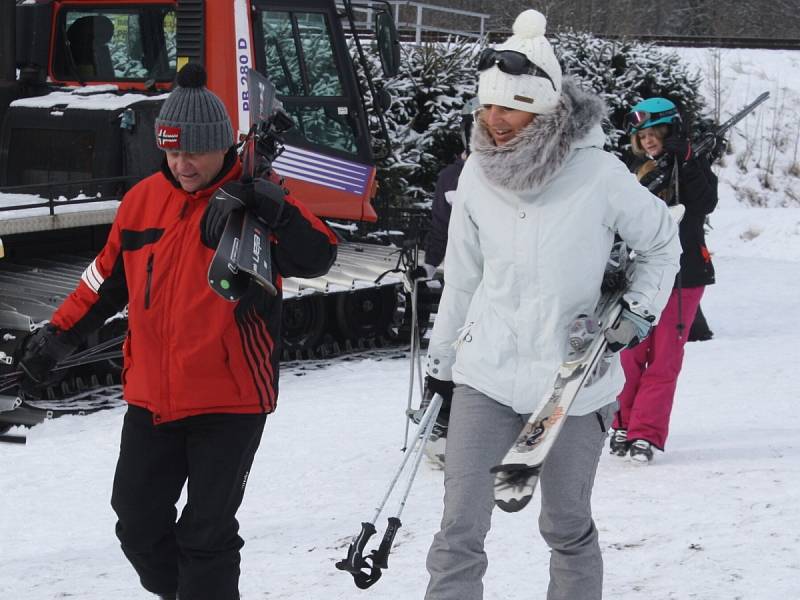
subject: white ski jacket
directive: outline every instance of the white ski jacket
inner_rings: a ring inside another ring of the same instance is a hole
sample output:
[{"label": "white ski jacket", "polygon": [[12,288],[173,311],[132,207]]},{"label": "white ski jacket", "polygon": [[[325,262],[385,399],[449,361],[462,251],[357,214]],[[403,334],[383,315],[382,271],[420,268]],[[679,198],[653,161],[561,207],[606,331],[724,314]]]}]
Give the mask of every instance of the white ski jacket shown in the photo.
[{"label": "white ski jacket", "polygon": [[[429,347],[426,371],[435,378],[468,385],[522,414],[531,413],[551,391],[557,369],[566,356],[568,327],[580,313],[591,314],[598,300],[605,268],[616,233],[637,253],[637,265],[626,301],[658,317],[669,297],[679,265],[680,247],[676,227],[664,202],[648,192],[615,156],[603,151],[604,136],[599,123],[605,110],[601,101],[567,82],[557,112],[539,116],[512,141],[497,148],[478,119],[473,131],[472,152],[459,179],[449,229],[444,268],[445,284]],[[585,415],[614,400],[625,381],[616,356],[606,374],[581,392],[568,414]]]}]

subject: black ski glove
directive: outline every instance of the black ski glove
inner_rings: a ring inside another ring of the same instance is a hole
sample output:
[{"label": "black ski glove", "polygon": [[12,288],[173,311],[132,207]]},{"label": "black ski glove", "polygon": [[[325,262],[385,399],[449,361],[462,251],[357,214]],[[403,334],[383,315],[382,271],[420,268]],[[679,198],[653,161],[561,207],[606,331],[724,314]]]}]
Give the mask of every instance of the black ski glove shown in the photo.
[{"label": "black ski glove", "polygon": [[216,249],[219,243],[229,216],[236,210],[244,208],[245,204],[240,198],[228,191],[231,182],[221,187],[210,200],[200,221],[201,236],[201,240],[203,244],[212,249]]},{"label": "black ski glove", "polygon": [[681,164],[686,163],[691,158],[692,154],[691,143],[686,137],[676,135],[666,138],[663,143],[664,150],[677,158]]},{"label": "black ski glove", "polygon": [[631,348],[637,345],[646,338],[650,331],[653,321],[655,320],[653,315],[640,315],[630,309],[627,303],[623,300],[623,308],[617,323],[613,326],[606,329],[604,333],[605,337],[608,342],[607,349],[612,352],[617,352],[625,348]]},{"label": "black ski glove", "polygon": [[285,225],[284,215],[285,199],[289,191],[279,185],[268,180],[262,179],[256,179],[253,190],[252,208],[259,217],[273,230]]},{"label": "black ski glove", "polygon": [[452,400],[453,392],[455,385],[452,381],[447,381],[438,379],[430,375],[427,375],[425,381],[425,390],[430,393],[431,399],[434,394],[439,393],[443,399],[443,405],[448,405],[448,413],[449,411],[449,407]]},{"label": "black ski glove", "polygon": [[19,366],[23,373],[20,388],[24,391],[30,393],[40,389],[53,379],[52,371],[55,366],[74,351],[77,345],[65,334],[53,324],[48,323],[30,336],[23,344],[22,356],[19,360]]},{"label": "black ski glove", "polygon": [[217,248],[229,216],[234,211],[241,208],[250,210],[261,219],[272,229],[281,225],[281,218],[285,201],[286,191],[280,186],[270,181],[262,179],[256,179],[252,184],[236,181],[228,182],[219,189],[211,199],[201,220],[201,241],[210,248]]},{"label": "black ski glove", "polygon": [[452,381],[448,381],[440,380],[428,375],[425,380],[423,399],[420,405],[419,409],[410,413],[410,417],[413,422],[418,424],[422,419],[423,415],[433,398],[434,394],[438,393],[442,396],[443,401],[432,432],[431,439],[446,437],[448,427],[454,384]]}]

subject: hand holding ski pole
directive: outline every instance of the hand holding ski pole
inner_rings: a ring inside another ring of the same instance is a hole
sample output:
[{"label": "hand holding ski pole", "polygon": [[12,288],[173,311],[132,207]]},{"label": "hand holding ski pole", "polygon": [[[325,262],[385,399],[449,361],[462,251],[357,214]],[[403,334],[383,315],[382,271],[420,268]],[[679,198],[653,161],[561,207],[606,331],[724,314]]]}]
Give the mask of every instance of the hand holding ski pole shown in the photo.
[{"label": "hand holding ski pole", "polygon": [[442,397],[442,405],[436,418],[432,431],[432,439],[434,440],[439,438],[446,437],[454,388],[454,383],[450,381],[439,380],[429,375],[425,379],[423,397],[419,409],[415,410],[409,411],[408,416],[414,423],[419,424],[426,412],[434,396],[437,394]]},{"label": "hand holding ski pole", "polygon": [[55,366],[74,351],[77,346],[66,339],[64,335],[59,328],[49,322],[28,338],[24,346],[24,350],[19,361],[19,366],[23,374],[19,383],[20,388],[24,391],[32,392],[45,386],[52,376],[52,372]]}]

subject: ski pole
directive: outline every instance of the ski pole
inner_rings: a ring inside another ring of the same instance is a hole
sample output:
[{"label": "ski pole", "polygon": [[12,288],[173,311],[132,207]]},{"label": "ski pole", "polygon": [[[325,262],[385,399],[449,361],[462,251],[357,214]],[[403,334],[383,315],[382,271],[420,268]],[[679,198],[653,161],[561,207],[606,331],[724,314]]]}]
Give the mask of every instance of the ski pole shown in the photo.
[{"label": "ski pole", "polygon": [[[406,266],[405,277],[406,275],[405,287],[409,294],[411,306],[410,359],[409,385],[406,412],[406,417],[412,413],[411,407],[415,377],[415,369],[420,388],[420,398],[424,396],[424,388],[421,361],[421,341],[419,329],[418,295],[419,291],[419,281],[416,277],[410,281],[409,274],[416,274],[419,263],[419,248],[415,243],[413,259],[405,259]],[[401,451],[406,451],[408,442],[409,424],[408,417],[405,424],[403,447]]]},{"label": "ski pole", "polygon": [[[362,529],[349,546],[346,558],[336,563],[335,568],[350,572],[358,589],[365,589],[374,584],[382,575],[382,569],[388,568],[388,558],[394,538],[401,525],[400,516],[404,507],[419,466],[424,450],[437,418],[443,399],[439,394],[435,394],[430,404],[426,409],[419,423],[413,444],[407,451],[371,521],[362,523]],[[413,454],[413,466],[397,513],[388,518],[388,526],[380,545],[367,556],[362,555],[369,540],[376,532],[375,524]]]},{"label": "ski pole", "polygon": [[[412,318],[410,340],[410,359],[409,382],[407,401],[406,416],[410,412],[414,388],[415,368],[415,364],[419,350],[418,348],[416,332],[416,318],[417,320],[416,310],[417,280],[411,283],[412,290],[410,295],[411,299],[412,314]],[[408,435],[410,426],[408,417],[405,421],[404,439],[402,450],[406,451],[408,443]]]}]

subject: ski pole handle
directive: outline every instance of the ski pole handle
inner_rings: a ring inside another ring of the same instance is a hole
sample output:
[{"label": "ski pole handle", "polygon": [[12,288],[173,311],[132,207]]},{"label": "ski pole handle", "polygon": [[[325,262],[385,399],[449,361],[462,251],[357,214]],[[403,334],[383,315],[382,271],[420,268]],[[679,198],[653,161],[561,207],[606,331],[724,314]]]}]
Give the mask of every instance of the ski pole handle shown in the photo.
[{"label": "ski pole handle", "polygon": [[379,547],[372,555],[373,567],[385,569],[388,568],[388,557],[395,537],[402,524],[399,518],[395,517],[389,517],[387,529]]},{"label": "ski pole handle", "polygon": [[347,556],[344,560],[337,562],[335,566],[338,569],[347,571],[354,574],[360,573],[362,569],[369,566],[364,560],[363,553],[365,547],[369,540],[376,532],[374,524],[367,522],[362,522],[362,528],[360,532],[349,546]]}]

